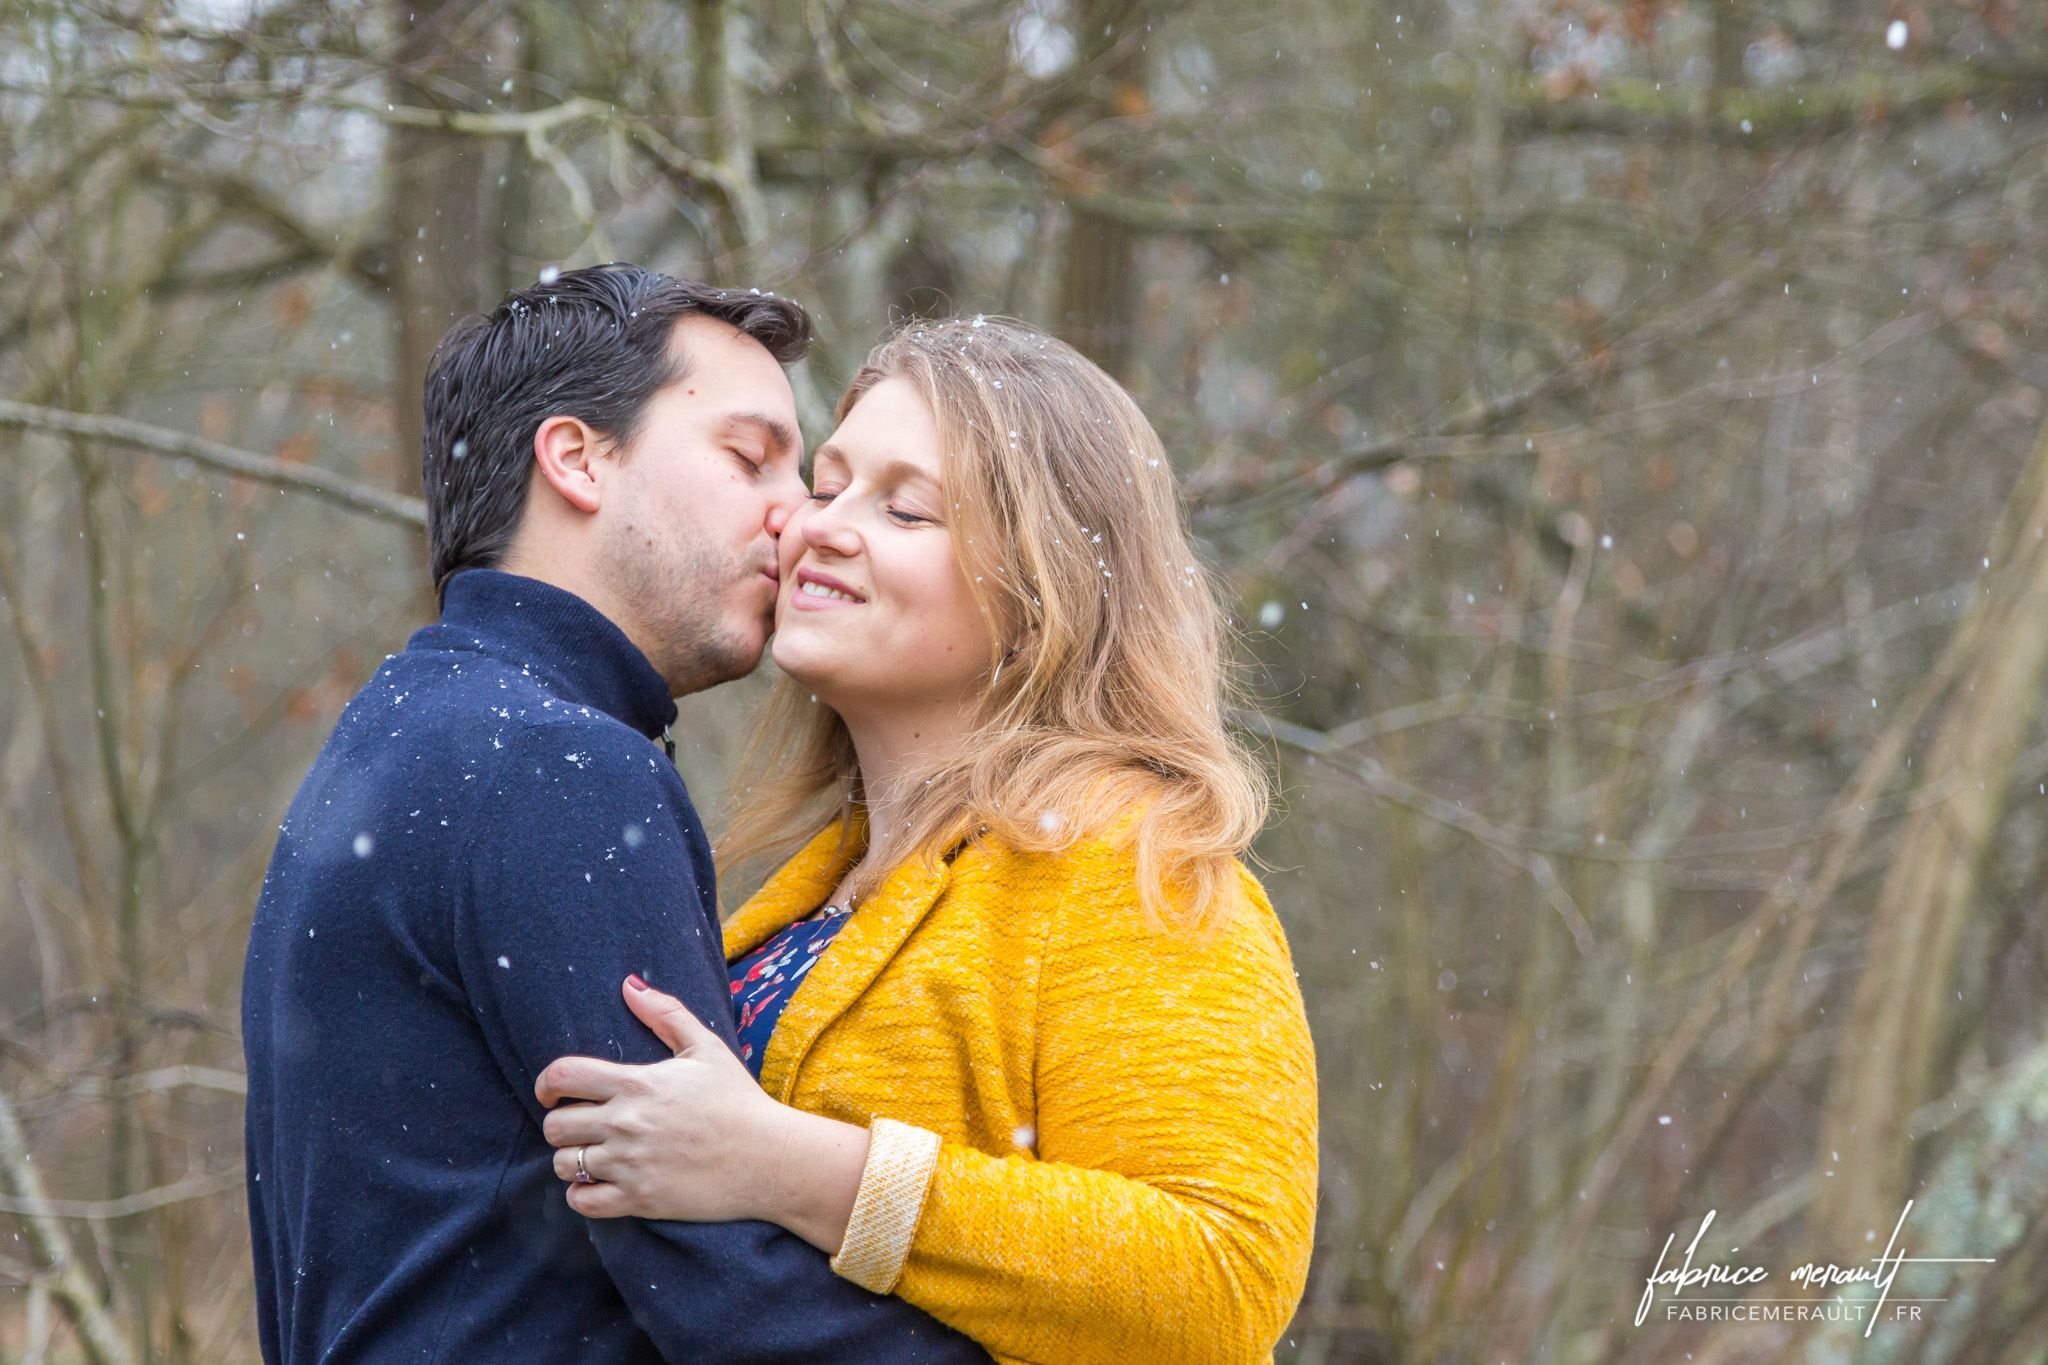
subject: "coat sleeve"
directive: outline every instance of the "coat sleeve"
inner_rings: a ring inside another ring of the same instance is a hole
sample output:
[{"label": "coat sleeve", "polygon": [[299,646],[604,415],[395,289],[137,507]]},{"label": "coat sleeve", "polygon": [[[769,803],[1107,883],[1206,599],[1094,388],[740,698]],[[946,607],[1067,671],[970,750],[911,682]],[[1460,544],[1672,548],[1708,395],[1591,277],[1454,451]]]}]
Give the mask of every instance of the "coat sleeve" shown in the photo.
[{"label": "coat sleeve", "polygon": [[[615,725],[546,726],[512,740],[467,859],[475,880],[458,901],[454,936],[464,992],[508,1082],[525,1103],[533,1126],[514,1154],[510,1182],[533,1178],[555,1186],[533,1086],[539,1071],[559,1056],[579,1053],[632,1064],[663,1060],[668,1050],[626,1011],[620,985],[630,971],[673,993],[732,1046],[734,1038],[707,851],[681,782],[652,745]],[[637,1323],[667,1361],[788,1363],[830,1360],[895,1365],[987,1365],[982,1350],[905,1302],[872,1294],[833,1274],[824,1256],[801,1240],[765,1222],[693,1224],[627,1218],[589,1222],[590,1239]]]},{"label": "coat sleeve", "polygon": [[1036,1152],[998,1157],[950,1142],[940,1148],[896,1292],[1005,1357],[1086,1365],[1172,1360],[1190,1365],[1233,1365],[1266,1360],[1300,1300],[1312,1241],[1317,1160],[1315,1072],[1311,1041],[1284,937],[1255,881],[1243,873],[1246,903],[1223,930],[1193,935],[1149,926],[1129,896],[1078,897],[1051,934],[1040,982]]}]

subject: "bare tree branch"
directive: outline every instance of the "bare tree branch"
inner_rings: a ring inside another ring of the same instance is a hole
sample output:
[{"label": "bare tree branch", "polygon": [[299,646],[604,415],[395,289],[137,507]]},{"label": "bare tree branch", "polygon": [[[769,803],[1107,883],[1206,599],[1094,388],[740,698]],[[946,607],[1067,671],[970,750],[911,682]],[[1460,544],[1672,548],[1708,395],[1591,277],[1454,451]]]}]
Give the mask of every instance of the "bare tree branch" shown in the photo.
[{"label": "bare tree branch", "polygon": [[40,1218],[111,1221],[239,1188],[243,1181],[243,1172],[238,1170],[193,1177],[119,1198],[107,1200],[63,1200],[0,1197],[0,1213],[25,1214]]},{"label": "bare tree branch", "polygon": [[112,1322],[100,1295],[78,1261],[69,1235],[59,1220],[65,1216],[47,1195],[10,1096],[0,1089],[0,1178],[12,1195],[0,1203],[7,1212],[23,1215],[24,1226],[41,1261],[54,1272],[53,1292],[73,1324],[89,1361],[96,1365],[131,1365],[135,1356]]},{"label": "bare tree branch", "polygon": [[188,459],[209,469],[287,490],[309,494],[338,507],[406,526],[425,525],[425,502],[307,466],[296,465],[235,448],[211,440],[125,418],[79,413],[0,399],[0,426],[47,433],[81,435],[170,457]]}]

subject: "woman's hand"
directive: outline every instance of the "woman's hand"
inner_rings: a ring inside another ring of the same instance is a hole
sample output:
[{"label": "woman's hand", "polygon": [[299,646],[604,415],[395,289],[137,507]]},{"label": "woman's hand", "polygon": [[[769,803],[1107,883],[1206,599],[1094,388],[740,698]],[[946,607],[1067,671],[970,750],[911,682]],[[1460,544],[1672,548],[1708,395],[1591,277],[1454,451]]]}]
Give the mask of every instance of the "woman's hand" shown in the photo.
[{"label": "woman's hand", "polygon": [[[563,1057],[550,1064],[535,1082],[538,1099],[551,1110],[543,1130],[556,1151],[553,1170],[569,1184],[568,1202],[579,1214],[599,1218],[629,1216],[699,1222],[763,1218],[836,1255],[854,1204],[867,1154],[868,1130],[792,1109],[765,1095],[737,1057],[679,1001],[629,976],[623,992],[629,1008],[677,1053],[673,1060],[646,1065],[624,1065],[587,1057]],[[593,1184],[575,1183],[579,1149]]]}]

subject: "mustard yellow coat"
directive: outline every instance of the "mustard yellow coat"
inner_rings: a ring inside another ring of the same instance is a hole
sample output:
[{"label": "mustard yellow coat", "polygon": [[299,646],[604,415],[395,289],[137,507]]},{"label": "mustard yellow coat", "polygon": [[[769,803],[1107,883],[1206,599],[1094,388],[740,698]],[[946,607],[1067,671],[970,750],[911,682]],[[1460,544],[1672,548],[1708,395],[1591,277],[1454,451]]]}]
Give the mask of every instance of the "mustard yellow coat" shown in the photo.
[{"label": "mustard yellow coat", "polygon": [[[1316,1081],[1312,1046],[1284,935],[1258,882],[1240,868],[1246,903],[1223,930],[1199,936],[1149,925],[1139,906],[1133,857],[1097,841],[1057,854],[1021,853],[984,838],[943,863],[902,867],[857,908],[787,1005],[763,1054],[762,1086],[789,1105],[866,1127],[878,1116],[920,1126],[944,1140],[895,1293],[986,1346],[998,1361],[1053,1365],[1236,1365],[1267,1360],[1300,1299],[1311,1250],[1316,1186]],[[835,824],[786,865],[725,925],[725,952],[732,961],[823,903],[847,869]]]}]

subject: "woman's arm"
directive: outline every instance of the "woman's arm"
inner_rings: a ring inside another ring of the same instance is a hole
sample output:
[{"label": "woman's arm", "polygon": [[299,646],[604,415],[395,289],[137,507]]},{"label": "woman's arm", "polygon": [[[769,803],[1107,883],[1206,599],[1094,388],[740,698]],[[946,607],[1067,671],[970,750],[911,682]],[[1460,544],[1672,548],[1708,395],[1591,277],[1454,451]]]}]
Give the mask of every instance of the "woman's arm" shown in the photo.
[{"label": "woman's arm", "polygon": [[[632,1216],[694,1222],[758,1219],[776,1223],[830,1254],[840,1251],[868,1160],[870,1130],[787,1107],[765,1094],[732,1051],[676,998],[647,987],[636,975],[628,978],[623,992],[630,1008],[676,1052],[672,1061],[630,1067],[587,1057],[562,1057],[544,1069],[535,1086],[541,1103],[551,1109],[544,1131],[556,1149],[555,1172],[569,1184],[568,1201],[577,1212],[592,1218]],[[576,1183],[578,1152],[595,1184]]]},{"label": "woman's arm", "polygon": [[1238,1365],[1265,1360],[1299,1301],[1312,1240],[1316,1173],[1316,1102],[1313,1051],[1283,940],[1256,886],[1247,878],[1248,903],[1234,926],[1214,935],[1182,938],[1147,927],[1132,905],[1069,905],[1040,976],[1035,1155],[997,1157],[950,1143],[942,1150],[895,1293],[1004,1356],[1097,1365],[1162,1361]]}]

